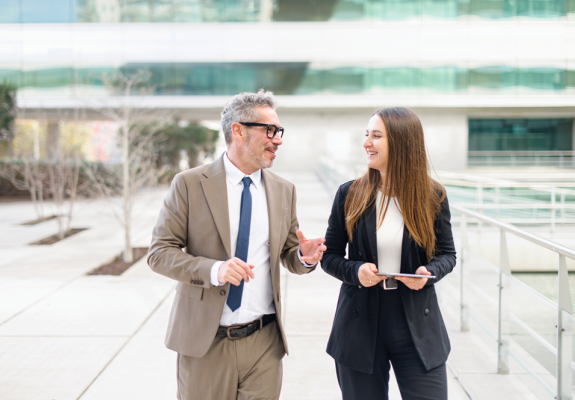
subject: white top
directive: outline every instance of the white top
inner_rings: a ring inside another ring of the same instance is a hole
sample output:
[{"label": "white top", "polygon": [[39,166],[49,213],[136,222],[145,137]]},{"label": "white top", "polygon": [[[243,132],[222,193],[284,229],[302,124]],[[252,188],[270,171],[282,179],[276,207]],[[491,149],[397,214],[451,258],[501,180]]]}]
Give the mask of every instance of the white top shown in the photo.
[{"label": "white top", "polygon": [[[261,169],[248,176],[252,179],[250,189],[252,200],[252,209],[247,263],[256,266],[253,270],[256,278],[244,283],[241,305],[234,313],[227,304],[227,298],[220,321],[220,325],[227,326],[250,322],[266,314],[272,314],[276,313],[273,297],[273,291],[270,262],[269,223],[268,209],[264,182],[262,178]],[[227,154],[223,157],[226,176],[229,216],[232,258],[235,254],[239,227],[243,186],[242,179],[247,176],[236,167],[229,159]],[[211,270],[210,281],[213,286],[222,286],[217,277],[219,267],[225,261],[218,261],[213,265]],[[304,266],[313,267],[305,263],[300,260]]]},{"label": "white top", "polygon": [[[378,264],[378,269],[380,273],[385,272],[399,273],[401,268],[401,257],[403,236],[404,222],[401,212],[395,198],[391,198],[391,201],[381,227],[377,231],[377,242]],[[382,206],[382,192],[378,191],[376,202],[377,208],[377,218],[379,218],[381,207],[385,208],[385,202]],[[388,202],[388,197],[385,195],[384,201]]]}]

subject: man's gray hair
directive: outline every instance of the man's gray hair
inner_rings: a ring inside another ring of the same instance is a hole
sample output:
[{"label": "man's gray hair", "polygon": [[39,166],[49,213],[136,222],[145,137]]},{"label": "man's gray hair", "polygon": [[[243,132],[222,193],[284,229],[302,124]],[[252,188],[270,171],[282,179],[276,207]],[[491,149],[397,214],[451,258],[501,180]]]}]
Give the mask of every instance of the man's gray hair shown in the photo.
[{"label": "man's gray hair", "polygon": [[256,93],[244,92],[233,97],[225,106],[221,114],[221,123],[225,140],[228,146],[231,142],[232,136],[231,127],[234,122],[257,122],[259,116],[255,108],[264,107],[269,107],[275,110],[277,106],[276,101],[271,91],[265,91],[261,89]]}]

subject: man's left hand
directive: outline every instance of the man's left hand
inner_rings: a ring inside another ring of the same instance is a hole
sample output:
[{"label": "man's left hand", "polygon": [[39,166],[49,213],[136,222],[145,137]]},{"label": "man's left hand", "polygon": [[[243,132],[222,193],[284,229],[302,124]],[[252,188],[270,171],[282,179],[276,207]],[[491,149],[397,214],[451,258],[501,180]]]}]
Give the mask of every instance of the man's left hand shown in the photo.
[{"label": "man's left hand", "polygon": [[301,254],[302,255],[301,260],[310,265],[315,265],[322,259],[324,251],[328,248],[323,244],[325,242],[325,238],[307,239],[301,230],[297,230],[296,234],[299,240],[299,246]]}]

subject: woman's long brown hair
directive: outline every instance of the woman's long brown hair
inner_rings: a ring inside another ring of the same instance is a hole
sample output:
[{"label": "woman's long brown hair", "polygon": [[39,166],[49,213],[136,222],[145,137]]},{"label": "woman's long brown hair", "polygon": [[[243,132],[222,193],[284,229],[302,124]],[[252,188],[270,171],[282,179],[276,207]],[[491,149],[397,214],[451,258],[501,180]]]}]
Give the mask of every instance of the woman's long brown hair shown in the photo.
[{"label": "woman's long brown hair", "polygon": [[[346,227],[351,242],[353,238],[353,232],[362,214],[375,202],[380,185],[387,189],[383,193],[391,197],[396,197],[405,224],[415,242],[425,250],[428,263],[435,250],[434,220],[446,195],[444,188],[430,177],[426,153],[423,130],[420,120],[413,111],[402,107],[381,108],[374,114],[381,118],[387,131],[388,147],[387,170],[384,179],[379,171],[371,168],[350,186],[345,206]],[[377,220],[377,230],[381,227],[389,205],[381,196],[382,202]]]}]

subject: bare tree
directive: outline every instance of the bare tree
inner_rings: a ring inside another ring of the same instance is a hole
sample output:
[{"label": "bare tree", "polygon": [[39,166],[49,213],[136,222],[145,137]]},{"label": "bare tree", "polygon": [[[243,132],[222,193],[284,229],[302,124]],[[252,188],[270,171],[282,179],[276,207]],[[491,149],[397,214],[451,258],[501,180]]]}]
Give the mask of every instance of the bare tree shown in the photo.
[{"label": "bare tree", "polygon": [[[133,255],[131,238],[132,218],[132,212],[137,196],[143,188],[155,185],[163,172],[157,168],[156,162],[157,156],[154,145],[158,138],[155,134],[162,125],[160,121],[168,118],[141,106],[143,98],[155,88],[145,87],[145,83],[152,75],[148,72],[140,70],[132,74],[116,73],[110,76],[103,74],[102,79],[107,90],[113,95],[112,100],[108,99],[104,105],[95,108],[98,112],[117,123],[119,127],[119,135],[123,158],[120,164],[105,163],[85,169],[92,182],[94,191],[108,201],[115,217],[124,229],[125,243],[123,258],[123,262],[133,262]],[[116,200],[118,195],[122,196],[119,206]]]},{"label": "bare tree", "polygon": [[58,236],[61,240],[70,230],[75,201],[76,201],[79,187],[78,188],[79,175],[81,164],[79,157],[77,158],[51,160],[47,162],[48,188],[55,206],[58,226]]},{"label": "bare tree", "polygon": [[18,159],[4,159],[0,166],[0,176],[8,180],[19,190],[25,190],[29,191],[34,208],[38,219],[44,218],[44,199],[46,178],[47,176],[45,167],[39,160],[28,157],[23,157]]},{"label": "bare tree", "polygon": [[[13,148],[14,158],[4,160],[0,167],[0,175],[9,180],[17,189],[29,191],[39,220],[44,219],[44,197],[49,194],[56,210],[55,214],[58,225],[57,235],[61,240],[69,232],[75,203],[78,193],[86,186],[86,182],[79,187],[79,175],[82,162],[80,144],[70,139],[62,143],[59,131],[55,140],[48,144],[49,150],[42,140],[42,151],[40,151],[39,128],[38,123],[31,124],[27,124],[26,129],[22,129],[17,134],[17,145]],[[71,124],[73,126],[68,136],[78,138],[78,124]],[[61,124],[55,120],[56,130],[60,129]]]}]

